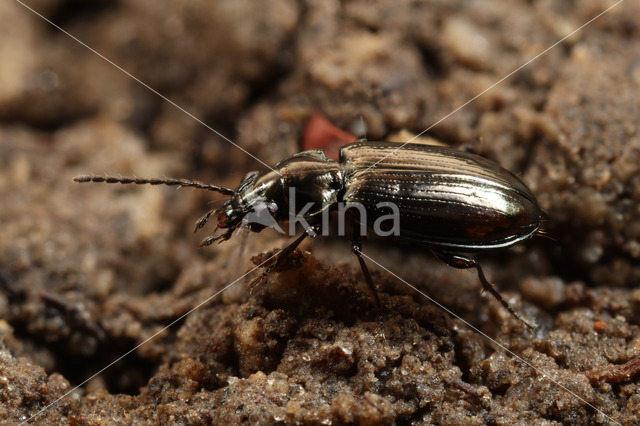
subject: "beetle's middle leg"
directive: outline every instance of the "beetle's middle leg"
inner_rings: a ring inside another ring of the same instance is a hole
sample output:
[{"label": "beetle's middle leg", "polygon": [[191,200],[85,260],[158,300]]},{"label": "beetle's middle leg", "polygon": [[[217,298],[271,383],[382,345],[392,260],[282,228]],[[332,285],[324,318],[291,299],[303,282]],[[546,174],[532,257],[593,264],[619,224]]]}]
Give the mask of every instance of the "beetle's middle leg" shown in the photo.
[{"label": "beetle's middle leg", "polygon": [[382,309],[378,293],[374,284],[370,273],[361,253],[362,246],[360,241],[360,237],[358,233],[358,227],[352,224],[352,234],[351,238],[352,246],[352,251],[357,257],[366,282],[372,294],[375,301],[376,308],[378,315],[378,333],[384,340],[385,338],[383,329],[382,314]]},{"label": "beetle's middle leg", "polygon": [[352,251],[357,257],[366,282],[375,300],[376,307],[380,312],[381,305],[377,291],[372,279],[371,275],[361,254],[362,246],[358,232],[357,226],[352,225],[352,236],[351,234]]},{"label": "beetle's middle leg", "polygon": [[536,328],[537,324],[525,318],[519,314],[504,300],[499,292],[492,283],[488,281],[479,263],[472,259],[461,255],[453,254],[437,250],[433,250],[435,255],[449,266],[460,269],[465,269],[476,268],[479,280],[485,290],[492,294],[503,306],[510,313],[528,327],[532,329]]}]

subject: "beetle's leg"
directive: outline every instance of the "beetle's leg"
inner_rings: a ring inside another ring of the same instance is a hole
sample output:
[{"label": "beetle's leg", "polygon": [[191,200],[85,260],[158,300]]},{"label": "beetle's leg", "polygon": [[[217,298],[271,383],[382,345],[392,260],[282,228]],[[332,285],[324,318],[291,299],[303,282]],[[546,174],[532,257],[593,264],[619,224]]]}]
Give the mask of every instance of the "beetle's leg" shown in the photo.
[{"label": "beetle's leg", "polygon": [[274,256],[273,262],[257,277],[251,280],[251,281],[248,285],[249,289],[251,290],[265,278],[270,273],[299,246],[306,237],[315,233],[319,232],[319,228],[314,226],[310,230],[303,233],[290,244],[284,248]]},{"label": "beetle's leg", "polygon": [[229,228],[225,233],[217,236],[211,236],[206,238],[201,242],[200,247],[207,246],[212,244],[215,242],[220,242],[227,241],[232,235],[235,229],[236,228]]},{"label": "beetle's leg", "polygon": [[357,257],[362,271],[366,282],[374,298],[377,310],[380,310],[381,305],[378,294],[372,279],[371,275],[361,254],[362,245],[361,245],[357,231],[355,228],[352,234],[352,251]]},{"label": "beetle's leg", "polygon": [[378,327],[377,332],[383,340],[387,340],[385,338],[382,319],[382,310],[379,297],[370,273],[361,253],[362,246],[360,241],[360,237],[358,233],[358,228],[354,223],[352,226],[352,235],[351,239],[352,245],[352,251],[357,257],[366,282],[372,294],[375,301],[376,308],[378,315]]},{"label": "beetle's leg", "polygon": [[483,271],[479,263],[472,259],[464,256],[433,250],[437,257],[453,268],[464,269],[476,268],[478,275],[478,277],[484,289],[493,295],[503,306],[510,313],[528,327],[532,329],[536,328],[537,324],[525,318],[516,312],[502,297],[494,285],[487,280]]},{"label": "beetle's leg", "polygon": [[196,223],[195,228],[193,232],[195,233],[196,232],[200,229],[204,227],[204,226],[207,222],[210,216],[215,213],[221,211],[218,209],[213,209],[209,211],[199,219]]}]

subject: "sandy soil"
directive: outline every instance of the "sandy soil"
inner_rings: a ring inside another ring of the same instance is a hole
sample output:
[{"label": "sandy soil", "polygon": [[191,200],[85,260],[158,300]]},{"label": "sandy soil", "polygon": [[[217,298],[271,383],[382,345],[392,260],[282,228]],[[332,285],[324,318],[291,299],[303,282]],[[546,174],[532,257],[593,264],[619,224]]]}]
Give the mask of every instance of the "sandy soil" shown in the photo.
[{"label": "sandy soil", "polygon": [[524,328],[491,297],[481,294],[475,273],[449,269],[422,248],[365,242],[364,252],[460,317],[452,316],[382,269],[371,267],[383,306],[382,340],[372,299],[347,241],[334,237],[305,242],[288,264],[250,294],[242,276],[254,266],[251,257],[285,245],[287,241],[271,230],[198,250],[199,241],[214,230],[212,225],[192,236],[194,221],[225,197],[202,191],[168,188],[74,184],[72,177],[83,174],[176,176],[235,188],[245,173],[272,164],[297,151],[307,121],[317,110],[348,132],[375,140],[406,130],[416,135],[612,5],[613,1],[366,1],[220,0],[215,2],[30,0],[23,2],[118,66],[119,70],[17,2],[0,3],[0,418],[2,423],[141,424],[277,423],[370,424],[638,424],[640,417],[640,172],[640,26],[640,3],[627,0],[430,130],[428,135],[454,147],[465,145],[520,175],[535,193],[548,216],[544,226],[550,238],[537,237],[513,249],[475,256],[514,308],[541,324],[534,333]]}]

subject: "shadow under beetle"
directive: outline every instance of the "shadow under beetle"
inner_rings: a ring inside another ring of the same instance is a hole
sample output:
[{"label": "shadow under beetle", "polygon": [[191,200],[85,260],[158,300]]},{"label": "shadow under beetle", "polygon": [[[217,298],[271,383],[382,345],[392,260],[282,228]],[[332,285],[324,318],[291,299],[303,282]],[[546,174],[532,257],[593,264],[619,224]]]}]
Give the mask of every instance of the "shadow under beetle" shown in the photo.
[{"label": "shadow under beetle", "polygon": [[[211,210],[198,220],[194,232],[202,228],[213,213],[217,216],[217,228],[224,229],[224,233],[204,239],[201,246],[228,240],[236,229],[246,227],[256,233],[268,226],[255,218],[266,212],[277,223],[288,221],[291,213],[288,207],[290,194],[295,193],[296,204],[311,206],[305,212],[304,218],[311,226],[275,256],[274,261],[249,286],[254,286],[295,250],[306,237],[319,229],[321,213],[334,208],[340,203],[360,203],[365,209],[365,220],[347,209],[354,230],[363,223],[370,231],[383,212],[375,206],[382,202],[395,203],[399,216],[399,235],[390,235],[385,238],[426,246],[440,259],[450,266],[461,269],[475,268],[483,288],[490,293],[515,317],[533,329],[536,325],[515,312],[486,278],[480,264],[459,252],[479,252],[511,246],[532,236],[541,228],[542,212],[533,193],[519,178],[492,161],[470,153],[451,148],[419,144],[387,142],[359,141],[342,147],[338,161],[330,160],[319,150],[303,151],[278,162],[274,169],[248,174],[235,190],[182,179],[144,179],[115,177],[83,176],[73,179],[78,182],[100,182],[130,184],[173,185],[206,189],[230,196],[220,209]],[[357,257],[367,283],[379,308],[380,303],[373,281],[362,256],[359,234],[352,232],[352,251]]]}]

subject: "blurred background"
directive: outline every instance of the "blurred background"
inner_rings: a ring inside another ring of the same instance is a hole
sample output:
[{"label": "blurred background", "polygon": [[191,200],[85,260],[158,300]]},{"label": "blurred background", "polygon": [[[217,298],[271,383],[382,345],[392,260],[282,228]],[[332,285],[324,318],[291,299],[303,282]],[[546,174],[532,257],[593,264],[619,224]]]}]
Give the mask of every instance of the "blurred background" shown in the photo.
[{"label": "blurred background", "polygon": [[[224,245],[198,250],[198,243],[213,227],[191,236],[195,220],[225,197],[188,190],[77,184],[71,178],[84,174],[187,178],[234,188],[246,172],[265,167],[235,145],[270,165],[299,150],[307,120],[318,111],[339,129],[374,140],[394,140],[423,131],[615,3],[607,0],[573,2],[539,1],[310,1],[26,0],[1,2],[0,9],[0,320],[7,363],[35,402],[31,406],[15,405],[8,418],[15,419],[49,402],[202,301],[249,269],[251,256],[286,244],[275,232],[251,235],[243,250],[240,236]],[[517,249],[480,258],[493,282],[530,308],[548,328],[558,324],[557,313],[580,306],[611,319],[621,315],[634,327],[624,339],[637,341],[640,269],[640,140],[637,122],[640,109],[640,4],[627,0],[433,128],[426,134],[452,147],[467,146],[518,174],[535,192],[548,215],[544,228],[553,239],[538,238]],[[501,327],[491,323],[487,299],[480,297],[475,275],[450,270],[413,247],[389,248],[371,244],[364,251],[460,314],[490,333]],[[72,412],[94,413],[84,394],[139,394],[139,388],[153,382],[154,373],[179,359],[179,326],[147,344],[76,393],[76,400],[51,414],[51,419],[65,418]],[[305,245],[320,261],[359,276],[346,241],[329,239]],[[249,295],[242,283],[215,303],[229,305],[247,302]],[[36,373],[47,383],[47,391],[28,384]],[[236,371],[217,358],[220,370]],[[608,294],[594,298],[589,289]]]}]

